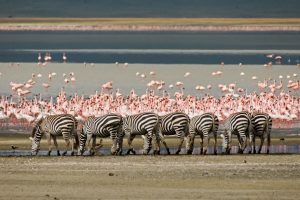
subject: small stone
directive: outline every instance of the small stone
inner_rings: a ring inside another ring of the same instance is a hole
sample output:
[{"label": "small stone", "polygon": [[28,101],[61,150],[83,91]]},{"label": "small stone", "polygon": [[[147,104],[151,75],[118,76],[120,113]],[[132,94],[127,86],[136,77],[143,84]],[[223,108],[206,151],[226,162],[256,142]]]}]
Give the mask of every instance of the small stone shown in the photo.
[{"label": "small stone", "polygon": [[244,160],[244,163],[247,163],[247,160]]}]

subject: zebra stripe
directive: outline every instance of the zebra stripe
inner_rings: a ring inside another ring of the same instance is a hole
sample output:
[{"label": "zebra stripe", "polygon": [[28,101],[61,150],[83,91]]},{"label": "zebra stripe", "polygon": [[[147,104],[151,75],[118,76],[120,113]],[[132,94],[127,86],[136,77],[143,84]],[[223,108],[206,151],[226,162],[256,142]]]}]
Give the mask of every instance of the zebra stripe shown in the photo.
[{"label": "zebra stripe", "polygon": [[250,137],[250,143],[252,140],[252,131],[251,114],[247,112],[237,112],[239,113],[234,113],[229,116],[226,120],[224,126],[225,126],[225,130],[223,138],[223,148],[227,154],[231,154],[230,153],[231,148],[232,134],[238,135],[237,136],[239,143],[239,153],[243,153],[247,145],[247,138]]},{"label": "zebra stripe", "polygon": [[33,129],[32,134],[33,138],[32,143],[32,153],[33,155],[37,155],[38,151],[39,151],[40,141],[44,133],[45,134],[46,134],[47,139],[49,148],[48,153],[48,155],[50,155],[52,150],[51,139],[52,138],[57,151],[57,155],[61,155],[58,149],[58,145],[56,140],[56,136],[62,135],[66,143],[66,148],[63,154],[65,156],[70,145],[70,137],[73,140],[71,145],[72,151],[71,155],[74,155],[74,148],[77,148],[77,146],[79,142],[77,132],[77,125],[78,123],[74,116],[73,116],[69,114],[62,114],[60,115],[51,115],[41,119],[38,121]]},{"label": "zebra stripe", "polygon": [[166,115],[162,116],[160,116],[159,133],[158,140],[158,148],[159,146],[160,140],[164,145],[166,149],[168,154],[170,154],[170,152],[166,142],[165,143],[164,137],[170,135],[176,135],[179,140],[178,144],[178,148],[175,154],[179,154],[181,150],[184,139],[188,132],[189,116],[184,113],[180,112],[173,112],[175,113],[170,113]]},{"label": "zebra stripe", "polygon": [[122,146],[123,138],[125,134],[128,136],[128,144],[129,148],[127,152],[128,155],[131,151],[135,155],[135,151],[132,146],[132,142],[136,135],[145,135],[144,140],[144,149],[143,154],[148,154],[150,151],[152,147],[152,142],[153,134],[156,132],[159,121],[159,117],[157,114],[150,112],[147,112],[138,114],[135,115],[127,116],[123,118],[123,132],[120,136],[119,145],[119,150],[118,148],[119,153],[122,153]]},{"label": "zebra stripe", "polygon": [[260,144],[258,151],[258,153],[261,153],[262,146],[264,142],[265,137],[267,137],[267,154],[269,154],[270,140],[270,135],[272,127],[272,120],[270,116],[266,113],[253,113],[251,119],[253,128],[253,132],[252,149],[253,153],[256,153],[255,145],[255,141],[256,137],[259,137],[261,141]]},{"label": "zebra stripe", "polygon": [[217,142],[217,133],[219,126],[219,121],[217,116],[211,113],[205,113],[201,115],[193,117],[190,122],[189,127],[189,134],[187,138],[187,142],[186,146],[187,150],[187,154],[192,154],[194,146],[194,140],[196,135],[199,135],[201,140],[200,145],[201,143],[201,149],[200,153],[205,155],[207,152],[207,148],[209,144],[210,137],[209,137],[211,133],[213,134],[214,138],[214,153],[216,156],[217,152],[217,146],[216,148]]},{"label": "zebra stripe", "polygon": [[[116,154],[117,142],[118,133],[120,130],[122,123],[122,116],[115,114],[106,114],[106,115],[99,117],[89,117],[83,126],[80,137],[80,143],[79,152],[81,155],[84,153],[84,149],[87,141],[88,143],[90,155],[94,155],[95,151],[96,141],[96,136],[100,137],[101,138],[110,137],[112,140],[111,154]],[[92,148],[90,148],[90,140],[93,139],[92,142]]]}]

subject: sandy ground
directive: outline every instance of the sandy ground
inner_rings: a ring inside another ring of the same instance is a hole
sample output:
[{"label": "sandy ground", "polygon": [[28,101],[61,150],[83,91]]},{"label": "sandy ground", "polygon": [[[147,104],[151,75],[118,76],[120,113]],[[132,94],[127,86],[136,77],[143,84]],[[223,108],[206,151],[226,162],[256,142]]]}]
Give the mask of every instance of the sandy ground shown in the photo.
[{"label": "sandy ground", "polygon": [[[0,157],[0,199],[96,199],[217,199],[297,199],[300,194],[299,188],[300,180],[300,156],[287,154],[281,155],[263,155],[219,155],[215,156],[211,155],[204,156],[196,155],[144,156],[140,155],[124,156],[97,156],[91,157],[87,156],[65,157],[47,156],[27,157]],[[11,150],[10,144],[18,146],[20,150],[30,150],[30,142],[26,135],[18,134],[0,134],[0,150]],[[285,137],[285,144],[299,144],[299,137]],[[142,140],[138,138],[134,141],[135,148],[141,148]],[[108,148],[111,143],[109,139],[104,139],[104,148]],[[173,147],[177,141],[170,138],[166,141]],[[280,138],[272,138],[272,144],[280,144]],[[41,146],[44,151],[47,147],[46,140],[43,138]],[[63,147],[63,141],[59,139],[59,147]]]},{"label": "sandy ground", "polygon": [[226,156],[129,156],[115,157],[111,156],[81,157],[18,157],[0,158],[0,199],[201,199],[298,199],[300,193],[299,189],[300,179],[300,157],[296,155],[267,155],[243,156],[238,155]]}]

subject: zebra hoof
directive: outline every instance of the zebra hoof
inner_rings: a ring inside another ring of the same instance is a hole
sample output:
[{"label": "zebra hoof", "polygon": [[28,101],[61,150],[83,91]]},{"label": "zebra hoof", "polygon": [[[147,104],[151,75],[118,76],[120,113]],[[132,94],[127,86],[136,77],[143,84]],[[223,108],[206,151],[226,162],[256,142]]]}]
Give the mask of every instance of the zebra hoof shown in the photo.
[{"label": "zebra hoof", "polygon": [[154,150],[153,153],[155,155],[160,155],[160,151],[158,150]]},{"label": "zebra hoof", "polygon": [[214,155],[217,155],[217,151],[214,151]]},{"label": "zebra hoof", "polygon": [[47,156],[50,156],[51,152],[52,151],[48,151],[47,154]]},{"label": "zebra hoof", "polygon": [[132,150],[133,149],[128,149],[126,153],[126,155],[129,155]]},{"label": "zebra hoof", "polygon": [[191,155],[192,154],[192,150],[187,150],[187,155]]},{"label": "zebra hoof", "polygon": [[180,150],[177,150],[175,154],[178,155],[180,152]]},{"label": "zebra hoof", "polygon": [[251,149],[249,152],[248,150],[248,154],[252,154],[252,153]]},{"label": "zebra hoof", "polygon": [[132,153],[135,155],[136,155],[136,151],[132,149]]},{"label": "zebra hoof", "polygon": [[62,153],[62,156],[66,156],[67,152],[68,151],[66,151]]},{"label": "zebra hoof", "polygon": [[60,156],[61,155],[59,150],[57,150],[57,156]]},{"label": "zebra hoof", "polygon": [[74,156],[74,152],[71,152],[71,156]]},{"label": "zebra hoof", "polygon": [[207,154],[207,150],[205,150],[204,152],[203,150],[203,155],[206,155]]}]

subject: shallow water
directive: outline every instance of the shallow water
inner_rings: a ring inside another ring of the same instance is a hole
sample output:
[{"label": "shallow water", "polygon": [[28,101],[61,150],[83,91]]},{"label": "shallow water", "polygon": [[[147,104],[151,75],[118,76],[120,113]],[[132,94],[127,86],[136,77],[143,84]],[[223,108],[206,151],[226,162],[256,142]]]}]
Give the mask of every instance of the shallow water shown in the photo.
[{"label": "shallow water", "polygon": [[[147,88],[147,84],[152,80],[161,80],[165,81],[165,89],[171,95],[181,90],[175,86],[172,90],[168,86],[179,81],[184,82],[184,91],[185,95],[197,95],[202,96],[206,93],[210,93],[217,96],[223,95],[218,88],[218,84],[223,84],[236,83],[236,87],[246,88],[248,93],[255,91],[260,92],[257,85],[257,81],[263,81],[265,78],[270,79],[277,80],[277,85],[279,81],[279,75],[283,76],[283,90],[287,92],[286,84],[291,79],[298,79],[298,77],[293,77],[293,74],[299,74],[299,67],[288,65],[275,65],[271,68],[267,68],[260,65],[226,65],[223,67],[220,65],[204,65],[196,64],[192,65],[182,64],[130,64],[125,68],[122,62],[118,66],[114,64],[94,64],[92,67],[89,62],[86,67],[81,63],[51,63],[44,67],[39,66],[35,63],[19,63],[21,64],[0,63],[0,71],[2,74],[0,77],[0,95],[9,95],[13,93],[9,84],[11,82],[23,83],[30,79],[33,73],[36,75],[40,73],[42,77],[36,79],[36,83],[31,90],[32,94],[28,94],[28,98],[32,98],[35,94],[42,94],[42,98],[52,96],[56,97],[62,88],[65,90],[67,95],[72,95],[75,93],[86,96],[101,90],[101,85],[109,81],[113,82],[114,92],[118,87],[121,93],[127,96],[133,87],[138,95],[144,94]],[[69,79],[69,72],[74,72],[77,82],[65,84],[62,74],[65,73]],[[212,84],[212,89],[201,93],[195,89],[196,85],[202,85],[206,87],[208,84]],[[223,74],[220,76],[212,76],[211,73],[222,70]],[[56,71],[57,75],[50,80],[48,78],[48,74]],[[50,86],[46,91],[41,84],[49,82]],[[145,74],[146,78],[142,78],[136,75],[136,71],[141,74]],[[190,72],[190,76],[184,78],[185,72]],[[251,76],[257,76],[257,80],[252,80]],[[150,75],[151,70],[155,72],[155,76]],[[246,74],[243,76],[239,75],[242,71]],[[161,95],[162,91],[156,91],[156,93]],[[285,78],[289,75],[290,79]],[[14,97],[16,101],[18,97]]]},{"label": "shallow water", "polygon": [[37,62],[38,52],[43,55],[47,52],[51,53],[54,62],[62,62],[62,53],[65,52],[68,58],[68,62],[77,63],[89,62],[100,63],[113,63],[117,62],[140,63],[146,64],[149,63],[157,64],[161,63],[168,64],[218,64],[222,62],[229,64],[236,64],[240,63],[249,64],[264,64],[274,60],[266,58],[265,55],[274,53],[283,57],[281,64],[296,64],[300,62],[300,34],[296,32],[228,32],[212,33],[204,32],[200,33],[188,32],[80,32],[72,31],[68,32],[60,31],[47,32],[37,31],[13,31],[5,32],[0,32],[0,62]]},{"label": "shallow water", "polygon": [[[270,148],[270,154],[300,154],[300,146],[299,144],[295,144],[293,145],[271,145]],[[0,156],[4,157],[17,156],[31,156],[31,151],[29,150],[0,150]],[[98,154],[105,155],[110,155],[110,148],[101,148],[101,150],[97,152]],[[232,146],[231,154],[237,154],[238,148],[238,146]],[[194,148],[193,154],[200,154],[200,149],[201,148],[198,147]],[[37,156],[47,156],[47,151],[40,151]],[[212,155],[213,153],[213,147],[209,147],[208,150],[208,155]],[[134,149],[136,150],[136,154],[139,155],[143,153],[143,149]],[[218,145],[217,150],[217,151],[219,155],[222,151],[222,147]],[[177,149],[175,148],[170,148],[170,150],[171,154],[175,154],[175,153]],[[167,154],[164,148],[162,148],[161,151],[161,155],[165,155]],[[263,146],[261,154],[265,154],[266,150],[266,146]],[[56,151],[52,151],[51,156],[57,156]],[[185,148],[184,150],[183,148],[180,154],[182,154],[180,155],[186,154]],[[127,149],[123,149],[123,154],[127,153]],[[84,154],[85,156],[88,155],[88,154],[87,150]],[[70,156],[70,152],[68,152],[67,156]],[[258,149],[258,146],[255,148]]]}]

